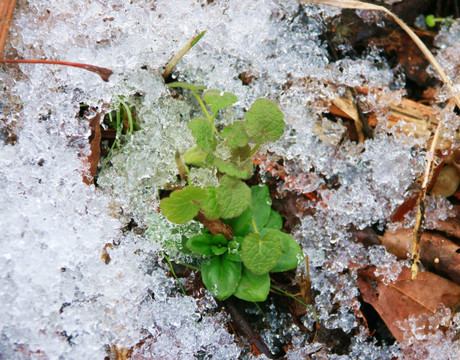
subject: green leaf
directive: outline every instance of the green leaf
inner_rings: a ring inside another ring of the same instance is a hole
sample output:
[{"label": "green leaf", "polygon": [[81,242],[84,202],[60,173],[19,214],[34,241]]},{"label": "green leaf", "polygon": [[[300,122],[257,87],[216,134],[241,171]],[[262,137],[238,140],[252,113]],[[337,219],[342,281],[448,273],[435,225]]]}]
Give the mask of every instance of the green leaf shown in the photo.
[{"label": "green leaf", "polygon": [[294,269],[298,266],[299,260],[304,257],[303,253],[298,243],[289,235],[280,231],[276,231],[281,240],[281,247],[282,245],[281,255],[276,264],[269,272],[280,272],[289,270]]},{"label": "green leaf", "polygon": [[162,212],[172,223],[183,224],[193,219],[198,213],[200,209],[200,204],[206,200],[206,191],[196,186],[187,186],[181,190],[177,190],[171,193],[170,197],[162,199],[160,203],[160,207]]},{"label": "green leaf", "polygon": [[205,34],[207,30],[205,30],[203,31],[199,34],[193,37],[191,42],[190,44],[190,48],[191,48],[198,43],[198,42]]},{"label": "green leaf", "polygon": [[256,100],[246,114],[245,128],[252,141],[256,143],[263,143],[267,141],[275,141],[281,137],[284,132],[285,127],[284,116],[276,104],[273,103],[266,99],[261,98]]},{"label": "green leaf", "polygon": [[281,230],[281,229],[283,225],[283,221],[281,216],[279,213],[272,209],[270,209],[270,213],[267,221],[265,225],[264,224],[264,228],[270,229]]},{"label": "green leaf", "polygon": [[181,88],[188,89],[194,91],[202,90],[206,89],[206,87],[201,85],[192,84],[184,82],[173,82],[166,85],[170,88]]},{"label": "green leaf", "polygon": [[217,200],[220,205],[221,211],[221,218],[231,218],[240,215],[248,206],[251,200],[251,191],[247,185],[239,179],[226,175],[225,175],[219,180],[220,185],[216,188]]},{"label": "green leaf", "polygon": [[203,282],[210,293],[219,300],[224,300],[231,296],[235,291],[241,279],[242,267],[242,263],[230,261],[224,255],[210,258],[202,262],[201,266],[202,278]]},{"label": "green leaf", "polygon": [[206,158],[209,154],[203,151],[197,146],[193,148],[188,150],[184,155],[184,161],[186,164],[195,166],[200,167],[204,167]]},{"label": "green leaf", "polygon": [[242,262],[241,251],[241,245],[244,240],[244,238],[242,237],[236,236],[229,242],[228,247],[228,252],[226,255],[227,259],[232,260],[230,261]]},{"label": "green leaf", "polygon": [[209,105],[214,112],[222,109],[226,108],[234,103],[238,100],[234,94],[227,92],[221,94],[221,91],[214,89],[210,89],[205,92],[202,97],[205,102]]},{"label": "green leaf", "polygon": [[213,186],[209,186],[205,189],[206,191],[206,195],[207,195],[206,199],[201,205],[201,207],[204,212],[204,214],[208,219],[213,220],[220,218],[220,206],[217,200],[217,195],[216,188]]},{"label": "green leaf", "polygon": [[250,139],[245,129],[244,122],[238,121],[224,128],[222,132],[222,137],[226,138],[229,146],[234,147],[242,147],[248,144]]},{"label": "green leaf", "polygon": [[[255,223],[258,230],[261,230],[266,224],[270,214],[272,201],[269,195],[269,190],[267,186],[252,186],[251,189],[252,198],[250,206],[252,209],[252,217]],[[250,229],[251,231],[252,227],[251,225]],[[257,229],[252,229],[255,231]]]},{"label": "green leaf", "polygon": [[[208,233],[204,233],[193,237],[188,240],[186,244],[186,247],[193,252],[207,256],[218,255],[224,253],[227,249],[228,242],[223,235],[218,234],[214,235]],[[220,252],[217,255],[216,252]]]},{"label": "green leaf", "polygon": [[242,213],[242,214],[237,217],[230,219],[226,220],[225,223],[226,223],[232,227],[234,234],[234,236],[241,236],[243,237],[247,235],[249,230],[252,217],[252,210],[250,206]]},{"label": "green leaf", "polygon": [[263,237],[259,234],[253,233],[246,236],[242,244],[242,257],[244,265],[256,275],[261,275],[269,272],[274,267],[281,255],[282,250],[281,245],[281,241],[278,235],[273,232],[267,232]]},{"label": "green leaf", "polygon": [[188,124],[193,136],[195,139],[197,144],[203,151],[207,152],[211,152],[215,150],[217,142],[215,135],[214,135],[212,126],[210,122],[206,119],[202,117],[198,117],[191,120]]},{"label": "green leaf", "polygon": [[250,146],[243,146],[245,147],[232,148],[230,151],[230,159],[226,160],[221,159],[217,157],[213,154],[209,154],[206,160],[209,164],[216,167],[220,172],[236,177],[243,179],[247,179],[251,177],[253,173],[253,164],[252,159],[250,156]]},{"label": "green leaf", "polygon": [[253,273],[247,268],[243,267],[240,281],[234,295],[239,298],[246,301],[257,302],[261,302],[265,301],[268,295],[270,288],[270,277],[268,273],[261,275],[257,275]]}]

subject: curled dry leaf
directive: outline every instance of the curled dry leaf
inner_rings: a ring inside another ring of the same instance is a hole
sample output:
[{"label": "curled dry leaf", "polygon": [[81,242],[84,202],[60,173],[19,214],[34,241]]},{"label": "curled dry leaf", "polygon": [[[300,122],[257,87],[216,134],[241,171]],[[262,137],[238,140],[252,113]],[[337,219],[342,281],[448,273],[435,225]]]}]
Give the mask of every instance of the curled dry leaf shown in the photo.
[{"label": "curled dry leaf", "polygon": [[[364,301],[373,306],[387,326],[391,333],[399,341],[404,341],[404,331],[397,325],[412,316],[418,317],[424,314],[430,315],[434,314],[440,303],[449,308],[454,309],[459,305],[460,297],[460,286],[448,280],[429,272],[420,272],[417,279],[411,280],[411,271],[408,267],[404,268],[397,280],[393,283],[386,285],[382,282],[382,278],[374,274],[375,266],[358,272],[358,286]],[[428,326],[424,331],[429,332]]]},{"label": "curled dry leaf", "polygon": [[93,183],[95,174],[96,174],[101,152],[100,144],[101,142],[100,115],[98,112],[95,116],[89,119],[89,125],[91,130],[91,134],[89,138],[90,148],[91,152],[89,156],[85,156],[83,160],[84,164],[89,164],[89,168],[88,173],[90,174],[84,173],[83,176],[83,182],[89,185]]}]

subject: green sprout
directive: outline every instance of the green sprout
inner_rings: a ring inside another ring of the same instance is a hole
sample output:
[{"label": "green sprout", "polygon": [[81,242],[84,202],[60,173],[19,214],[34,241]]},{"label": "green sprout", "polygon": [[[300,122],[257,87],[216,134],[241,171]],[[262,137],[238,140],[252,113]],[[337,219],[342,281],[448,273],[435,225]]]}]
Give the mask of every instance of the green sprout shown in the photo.
[{"label": "green sprout", "polygon": [[200,214],[210,221],[221,221],[232,229],[232,235],[228,236],[204,229],[202,233],[185,241],[185,250],[204,257],[200,268],[204,285],[216,299],[224,300],[233,295],[243,300],[256,302],[265,301],[270,290],[270,273],[295,269],[303,255],[299,245],[291,236],[281,231],[282,225],[281,216],[270,207],[272,203],[267,186],[249,186],[242,180],[249,179],[253,174],[254,167],[252,157],[262,144],[280,139],[285,129],[284,116],[277,105],[265,99],[257,99],[246,113],[245,120],[237,121],[219,131],[214,122],[220,110],[228,108],[238,101],[234,94],[215,90],[207,90],[201,86],[179,82],[168,84],[172,88],[184,88],[193,92],[205,116],[192,119],[188,125],[197,145],[186,152],[180,165],[182,174],[188,174],[188,168],[193,166],[216,168],[220,185],[203,188],[189,184],[183,188],[172,192],[170,197],[162,199],[160,206],[162,213],[172,222],[179,224],[187,223]]},{"label": "green sprout", "polygon": [[111,157],[114,149],[119,147],[123,135],[130,136],[135,131],[140,130],[139,125],[135,122],[133,114],[133,108],[128,105],[123,99],[118,99],[119,104],[117,108],[106,114],[104,121],[109,127],[116,130],[115,138],[109,151],[107,158]]},{"label": "green sprout", "polygon": [[437,18],[432,14],[428,15],[427,15],[425,19],[426,24],[428,27],[432,27],[436,26],[436,23],[440,23],[445,22],[450,23],[454,22],[454,20],[450,18]]}]

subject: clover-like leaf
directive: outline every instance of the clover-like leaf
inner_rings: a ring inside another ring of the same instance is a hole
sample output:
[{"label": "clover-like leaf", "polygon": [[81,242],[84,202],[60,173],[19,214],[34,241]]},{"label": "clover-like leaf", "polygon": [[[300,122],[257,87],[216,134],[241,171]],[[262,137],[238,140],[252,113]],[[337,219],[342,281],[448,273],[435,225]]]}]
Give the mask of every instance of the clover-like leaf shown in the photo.
[{"label": "clover-like leaf", "polygon": [[279,231],[275,231],[281,240],[281,247],[282,245],[281,255],[275,265],[269,272],[280,272],[289,270],[294,269],[298,266],[299,259],[303,258],[303,253],[298,243],[289,235]]},{"label": "clover-like leaf", "polygon": [[258,143],[263,143],[267,141],[274,141],[280,138],[284,132],[285,127],[284,116],[278,106],[266,99],[261,98],[256,100],[246,114],[246,120],[244,124],[247,133],[253,142]]},{"label": "clover-like leaf", "polygon": [[243,121],[238,121],[224,128],[222,132],[222,137],[226,138],[228,145],[232,147],[242,147],[248,144],[249,140],[250,140],[249,136],[246,131]]},{"label": "clover-like leaf", "polygon": [[217,200],[221,209],[221,218],[231,218],[240,215],[248,206],[251,200],[251,192],[249,187],[243,182],[240,179],[226,175],[225,175],[219,181],[220,185],[216,188]]},{"label": "clover-like leaf", "polygon": [[195,139],[197,144],[203,151],[207,152],[211,152],[215,150],[217,142],[215,135],[214,135],[211,123],[206,119],[202,117],[198,117],[191,120],[188,124],[193,136]]},{"label": "clover-like leaf", "polygon": [[244,265],[256,275],[261,275],[269,272],[273,268],[280,257],[282,249],[281,246],[281,241],[278,235],[273,232],[267,232],[263,237],[257,233],[252,233],[246,236],[242,244],[242,257]]},{"label": "clover-like leaf", "polygon": [[193,219],[199,212],[201,205],[206,199],[206,191],[196,186],[187,186],[181,190],[177,190],[171,193],[170,197],[162,199],[160,203],[160,208],[162,212],[172,223],[183,224]]},{"label": "clover-like leaf", "polygon": [[228,260],[225,255],[209,258],[202,262],[201,266],[202,278],[203,282],[210,293],[219,300],[225,300],[233,294],[237,288],[241,278],[242,268],[242,263]]},{"label": "clover-like leaf", "polygon": [[226,108],[234,103],[238,100],[236,96],[232,93],[227,92],[223,93],[216,89],[211,89],[206,91],[203,95],[203,99],[211,108],[213,112]]},{"label": "clover-like leaf", "polygon": [[206,190],[206,199],[201,205],[202,211],[203,209],[204,214],[208,219],[213,220],[218,219],[220,216],[220,206],[217,200],[217,196],[216,187],[212,186],[208,186],[205,190]]},{"label": "clover-like leaf", "polygon": [[253,273],[247,268],[243,267],[240,281],[234,293],[235,296],[241,299],[246,301],[257,302],[261,302],[265,301],[269,293],[270,287],[270,277],[268,273],[261,275],[257,275]]}]

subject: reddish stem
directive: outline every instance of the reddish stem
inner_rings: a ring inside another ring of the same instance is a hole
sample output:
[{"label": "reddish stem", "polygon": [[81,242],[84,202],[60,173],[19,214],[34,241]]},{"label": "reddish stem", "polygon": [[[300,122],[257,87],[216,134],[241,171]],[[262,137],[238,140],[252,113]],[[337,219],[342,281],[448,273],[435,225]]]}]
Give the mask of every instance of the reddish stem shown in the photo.
[{"label": "reddish stem", "polygon": [[71,62],[50,60],[21,59],[0,59],[0,63],[19,63],[40,64],[44,64],[59,65],[70,66],[80,68],[96,73],[101,77],[103,81],[108,82],[110,75],[113,74],[113,71],[107,68],[100,67],[92,65]]}]

